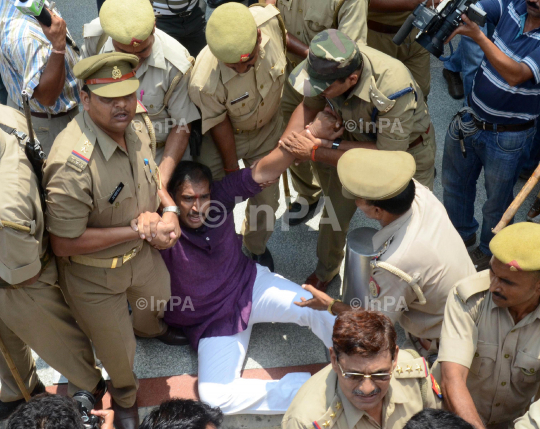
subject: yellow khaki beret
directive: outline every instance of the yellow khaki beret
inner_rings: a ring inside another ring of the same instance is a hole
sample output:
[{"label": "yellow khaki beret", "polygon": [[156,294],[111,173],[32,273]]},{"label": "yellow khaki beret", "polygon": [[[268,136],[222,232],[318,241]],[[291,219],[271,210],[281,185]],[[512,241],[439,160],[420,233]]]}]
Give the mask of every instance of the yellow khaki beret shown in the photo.
[{"label": "yellow khaki beret", "polygon": [[493,237],[489,245],[491,251],[497,259],[508,266],[515,271],[540,271],[540,224],[528,222],[521,222],[506,227]]},{"label": "yellow khaki beret", "polygon": [[152,33],[155,23],[155,18],[152,5],[149,0],[106,0],[101,7],[99,16],[101,25],[105,33],[114,40],[122,44],[133,46],[137,46],[148,38]]},{"label": "yellow khaki beret", "polygon": [[413,156],[406,152],[400,151],[383,151],[358,148],[349,150],[339,159],[337,166],[338,175],[342,185],[342,192],[345,197],[350,199],[383,200],[389,199],[398,195],[405,190],[415,173],[416,167]]},{"label": "yellow khaki beret", "polygon": [[209,48],[216,58],[224,63],[231,64],[247,61],[255,47],[257,40],[257,26],[253,16],[247,7],[239,3],[231,2],[219,6],[212,14],[207,24],[206,31],[206,37]]},{"label": "yellow khaki beret", "polygon": [[126,96],[135,92],[139,86],[139,81],[135,76],[134,68],[138,63],[138,59],[135,55],[113,52],[109,53],[92,56],[79,61],[73,68],[74,73],[77,78],[83,80],[92,92],[101,97],[113,98]]}]

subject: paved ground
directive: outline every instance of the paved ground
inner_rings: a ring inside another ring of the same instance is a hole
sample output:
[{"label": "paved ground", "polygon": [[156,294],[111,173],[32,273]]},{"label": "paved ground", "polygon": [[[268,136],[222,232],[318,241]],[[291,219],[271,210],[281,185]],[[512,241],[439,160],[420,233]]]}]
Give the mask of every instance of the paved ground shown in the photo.
[{"label": "paved ground", "polygon": [[[281,367],[326,362],[326,355],[322,344],[308,329],[291,325],[275,324],[264,324],[254,327],[245,367],[247,369]],[[281,220],[285,207],[284,199],[282,199],[275,231],[269,243],[269,247],[273,253],[277,272],[293,281],[300,283],[313,271],[316,263],[316,248],[318,224],[320,213],[306,224],[286,230]],[[155,340],[139,340],[135,364],[135,373],[141,378],[164,377],[183,374],[196,374],[197,370],[196,354],[188,347],[168,347]],[[450,98],[446,91],[446,84],[442,77],[442,63],[432,57],[432,82],[429,106],[436,131],[438,147],[436,164],[439,174],[435,182],[434,192],[441,199],[442,193],[440,178],[443,142],[447,126],[461,103]],[[58,0],[57,4],[76,40],[80,43],[82,25],[97,16],[95,4],[92,0]],[[58,381],[60,376],[39,359],[37,359],[40,376],[47,385]],[[476,210],[476,217],[481,220],[481,207],[485,199],[482,176],[480,180]],[[377,227],[358,212],[351,223],[351,228],[363,226]],[[516,220],[522,221],[536,194],[534,192],[517,215]],[[337,276],[329,288],[331,295],[338,295],[341,285],[341,276]],[[242,220],[245,206],[240,204],[235,211],[235,219],[239,229]],[[520,181],[516,186],[516,192],[520,189],[524,182]]]}]

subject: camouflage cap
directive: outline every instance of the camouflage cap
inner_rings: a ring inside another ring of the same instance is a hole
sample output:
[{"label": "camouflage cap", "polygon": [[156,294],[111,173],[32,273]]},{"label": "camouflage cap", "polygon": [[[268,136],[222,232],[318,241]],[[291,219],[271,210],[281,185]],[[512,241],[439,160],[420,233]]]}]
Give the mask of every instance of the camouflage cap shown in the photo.
[{"label": "camouflage cap", "polygon": [[355,42],[342,32],[334,29],[329,29],[321,32],[314,37],[311,42],[307,59],[301,62],[291,73],[289,77],[289,81],[295,90],[306,97],[311,97],[319,95],[334,82],[338,79],[347,77],[360,68],[363,61],[362,56]]}]

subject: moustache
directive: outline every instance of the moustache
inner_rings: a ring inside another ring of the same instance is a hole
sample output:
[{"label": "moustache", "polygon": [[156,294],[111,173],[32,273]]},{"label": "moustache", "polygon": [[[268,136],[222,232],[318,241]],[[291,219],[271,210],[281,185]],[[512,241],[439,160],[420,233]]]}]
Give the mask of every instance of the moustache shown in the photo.
[{"label": "moustache", "polygon": [[371,392],[367,394],[363,393],[362,391],[357,389],[353,390],[353,394],[356,396],[363,397],[370,397],[375,396],[381,392],[381,388],[377,388]]},{"label": "moustache", "polygon": [[497,292],[493,292],[493,296],[494,295],[503,300],[507,300],[507,298],[499,293]]}]

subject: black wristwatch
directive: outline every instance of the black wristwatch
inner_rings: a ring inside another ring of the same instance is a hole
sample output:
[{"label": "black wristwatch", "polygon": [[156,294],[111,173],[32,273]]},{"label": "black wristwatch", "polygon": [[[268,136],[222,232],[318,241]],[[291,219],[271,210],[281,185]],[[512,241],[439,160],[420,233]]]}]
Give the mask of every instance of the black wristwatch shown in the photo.
[{"label": "black wristwatch", "polygon": [[337,140],[336,138],[332,144],[332,149],[338,149],[340,144],[342,141],[342,139],[341,138],[337,138]]}]

